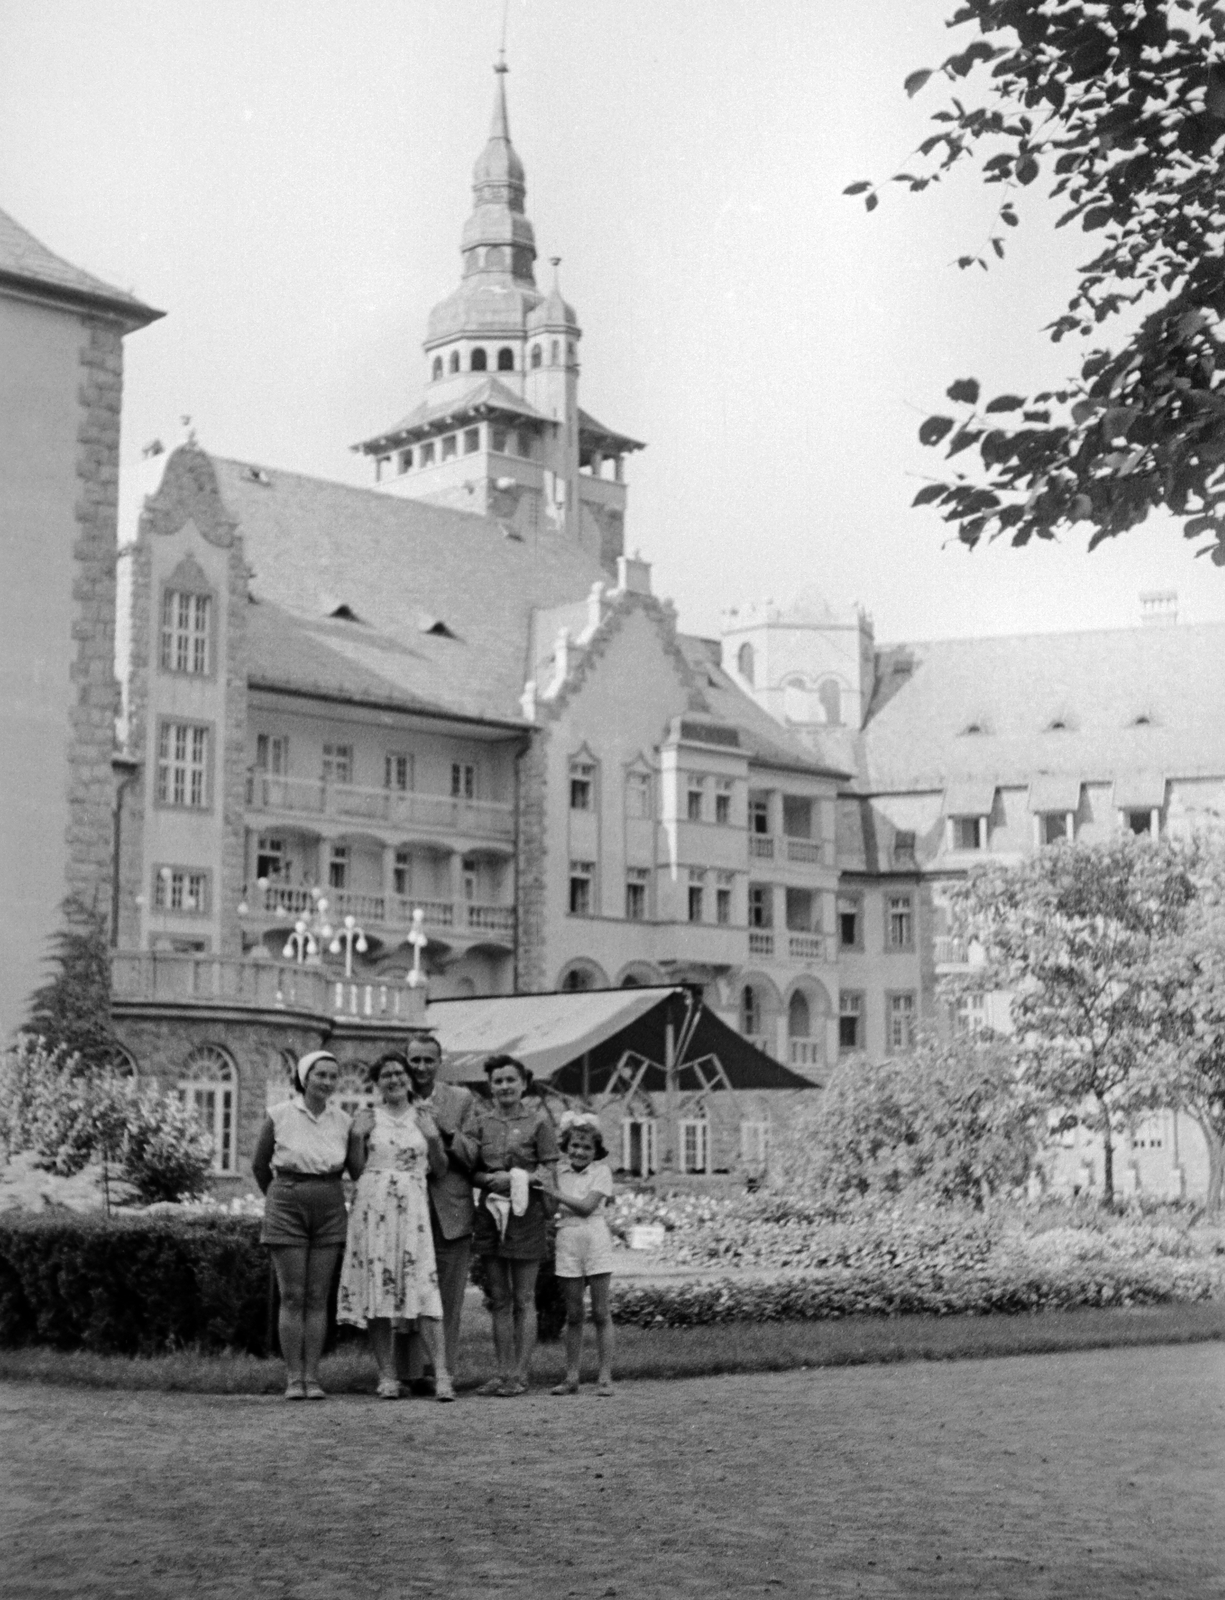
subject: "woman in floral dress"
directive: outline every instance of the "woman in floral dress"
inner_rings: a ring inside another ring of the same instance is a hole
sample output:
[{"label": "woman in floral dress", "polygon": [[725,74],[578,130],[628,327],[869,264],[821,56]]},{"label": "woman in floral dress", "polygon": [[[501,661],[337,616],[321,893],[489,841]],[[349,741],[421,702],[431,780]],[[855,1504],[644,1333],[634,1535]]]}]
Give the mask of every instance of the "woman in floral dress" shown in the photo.
[{"label": "woman in floral dress", "polygon": [[425,1109],[414,1106],[405,1056],[391,1052],[377,1061],[370,1075],[382,1101],[375,1109],[360,1112],[354,1123],[361,1155],[338,1297],[337,1320],[367,1328],[380,1376],[377,1392],[381,1398],[398,1398],[401,1389],[395,1374],[394,1331],[415,1321],[435,1367],[437,1400],[455,1399],[441,1332],[441,1308],[426,1188],[428,1174],[442,1175],[448,1161],[436,1124]]}]

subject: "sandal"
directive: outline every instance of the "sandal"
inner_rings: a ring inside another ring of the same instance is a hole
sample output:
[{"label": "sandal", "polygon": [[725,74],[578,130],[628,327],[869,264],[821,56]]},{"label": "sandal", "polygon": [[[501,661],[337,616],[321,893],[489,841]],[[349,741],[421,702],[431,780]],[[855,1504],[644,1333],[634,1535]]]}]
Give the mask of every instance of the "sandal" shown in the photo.
[{"label": "sandal", "polygon": [[307,1381],[304,1386],[304,1398],[313,1401],[320,1401],[327,1398],[326,1392],[318,1382]]},{"label": "sandal", "polygon": [[283,1398],[287,1401],[301,1401],[306,1399],[306,1392],[303,1380],[291,1379],[286,1386]]},{"label": "sandal", "polygon": [[376,1390],[377,1398],[391,1400],[399,1400],[401,1393],[401,1387],[399,1381],[393,1378],[380,1378]]},{"label": "sandal", "polygon": [[579,1384],[568,1380],[564,1380],[551,1388],[549,1392],[555,1396],[574,1395],[579,1392]]},{"label": "sandal", "polygon": [[477,1388],[476,1393],[482,1396],[497,1396],[502,1394],[506,1381],[500,1375],[488,1380]]}]

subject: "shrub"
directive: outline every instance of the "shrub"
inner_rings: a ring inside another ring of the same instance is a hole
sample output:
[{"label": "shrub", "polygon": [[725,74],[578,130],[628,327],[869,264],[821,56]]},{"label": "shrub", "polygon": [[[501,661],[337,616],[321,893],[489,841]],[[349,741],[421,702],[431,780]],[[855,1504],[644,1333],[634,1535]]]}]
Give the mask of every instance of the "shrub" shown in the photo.
[{"label": "shrub", "polygon": [[176,1099],[163,1095],[151,1084],[130,1097],[122,1142],[122,1175],[135,1186],[142,1199],[148,1202],[169,1201],[200,1194],[207,1185],[212,1143],[202,1132],[193,1111]]},{"label": "shrub", "polygon": [[247,1218],[126,1218],[25,1216],[11,1213],[0,1218],[0,1345],[38,1343],[110,1353],[149,1354],[185,1345],[265,1354],[268,1313],[268,1256],[259,1242],[259,1223]]}]

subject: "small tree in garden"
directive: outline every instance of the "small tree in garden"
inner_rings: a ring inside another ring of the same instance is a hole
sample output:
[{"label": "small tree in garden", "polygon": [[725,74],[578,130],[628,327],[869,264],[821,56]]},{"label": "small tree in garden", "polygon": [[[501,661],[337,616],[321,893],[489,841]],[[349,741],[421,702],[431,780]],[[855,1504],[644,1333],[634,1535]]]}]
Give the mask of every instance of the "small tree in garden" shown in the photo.
[{"label": "small tree in garden", "polygon": [[855,1057],[840,1064],[816,1107],[798,1114],[776,1139],[771,1155],[770,1188],[816,1199],[834,1212],[858,1201],[885,1201],[905,1195],[940,1203],[984,1204],[994,1195],[1020,1186],[1027,1176],[1036,1148],[1034,1109],[1022,1087],[1008,1041],[983,1036],[947,1042],[924,1036],[908,1056],[877,1065]]},{"label": "small tree in garden", "polygon": [[120,1054],[111,1023],[111,970],[106,917],[77,896],[67,898],[62,907],[65,926],[52,937],[53,976],[32,995],[26,1032],[44,1039],[48,1048],[79,1057],[82,1072],[114,1063]]},{"label": "small tree in garden", "polygon": [[962,986],[1010,991],[1016,1048],[1028,1089],[1046,1106],[1077,1116],[1104,1141],[1104,1201],[1114,1201],[1113,1156],[1115,1138],[1128,1118],[1160,1101],[1160,1085],[1153,1071],[1168,1030],[1168,954],[1182,934],[1195,889],[1196,850],[1164,842],[1121,840],[1093,846],[1058,845],[1015,865],[983,867],[949,892],[953,933],[982,951],[983,965],[972,969]]}]

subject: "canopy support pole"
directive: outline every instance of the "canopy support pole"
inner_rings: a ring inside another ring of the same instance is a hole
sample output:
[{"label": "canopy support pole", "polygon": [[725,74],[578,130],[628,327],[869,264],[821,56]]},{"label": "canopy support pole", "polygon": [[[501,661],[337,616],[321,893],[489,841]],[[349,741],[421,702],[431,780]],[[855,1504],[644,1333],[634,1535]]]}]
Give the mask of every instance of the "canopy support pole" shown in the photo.
[{"label": "canopy support pole", "polygon": [[664,1147],[661,1163],[661,1172],[674,1172],[678,1169],[677,1148],[679,1134],[678,1085],[675,1026],[670,1014],[665,1026],[665,1092]]}]

